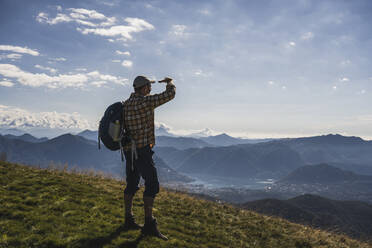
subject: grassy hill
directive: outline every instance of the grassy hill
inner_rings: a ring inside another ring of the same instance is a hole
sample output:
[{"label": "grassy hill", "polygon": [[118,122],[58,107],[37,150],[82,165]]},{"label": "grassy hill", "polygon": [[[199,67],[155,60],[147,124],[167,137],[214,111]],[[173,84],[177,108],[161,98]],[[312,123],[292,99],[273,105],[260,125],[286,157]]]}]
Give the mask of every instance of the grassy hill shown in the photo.
[{"label": "grassy hill", "polygon": [[[123,194],[124,182],[106,178],[98,175],[89,174],[68,173],[56,170],[42,170],[14,164],[0,162],[0,247],[156,247],[287,247],[371,247],[370,245],[349,239],[345,236],[337,235],[295,224],[277,218],[264,216],[256,213],[204,200],[197,199],[182,193],[170,192],[163,189],[157,198],[154,213],[158,219],[160,229],[171,239],[167,242],[151,237],[140,238],[140,231],[124,231],[121,226],[123,222]],[[143,206],[141,198],[141,191],[134,200],[134,212],[139,222],[143,219]]]}]

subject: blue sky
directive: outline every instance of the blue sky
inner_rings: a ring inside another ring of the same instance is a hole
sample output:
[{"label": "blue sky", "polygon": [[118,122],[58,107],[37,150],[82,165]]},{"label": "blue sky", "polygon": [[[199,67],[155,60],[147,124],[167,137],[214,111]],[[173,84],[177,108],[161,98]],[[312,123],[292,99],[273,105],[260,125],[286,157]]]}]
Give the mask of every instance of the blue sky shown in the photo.
[{"label": "blue sky", "polygon": [[[372,140],[372,71],[372,34],[370,30],[372,2],[367,0],[349,1],[240,1],[236,0],[206,1],[30,1],[1,0],[0,8],[0,126],[42,126],[66,128],[94,128],[106,107],[113,102],[126,99],[132,91],[132,82],[135,76],[142,74],[159,80],[165,76],[173,77],[177,88],[176,98],[172,102],[160,107],[156,113],[156,121],[169,126],[173,132],[185,134],[208,128],[215,133],[225,132],[231,135],[249,137],[292,137],[336,133],[359,136]],[[160,92],[165,85],[155,85],[152,92]]]}]

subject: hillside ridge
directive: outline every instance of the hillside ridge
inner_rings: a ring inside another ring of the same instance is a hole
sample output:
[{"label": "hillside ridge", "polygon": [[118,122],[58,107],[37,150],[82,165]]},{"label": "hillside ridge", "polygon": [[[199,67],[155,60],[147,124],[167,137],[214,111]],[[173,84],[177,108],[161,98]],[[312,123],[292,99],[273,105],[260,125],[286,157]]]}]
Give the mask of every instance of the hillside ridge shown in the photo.
[{"label": "hillside ridge", "polygon": [[[194,198],[186,194],[177,192],[169,192],[162,188],[156,200],[154,215],[158,220],[160,229],[171,239],[167,242],[151,237],[141,237],[139,231],[126,231],[122,230],[123,218],[123,194],[124,182],[92,174],[88,175],[55,170],[40,169],[4,162],[0,162],[0,240],[0,247],[156,247],[316,247],[371,247],[370,245],[353,240],[345,236],[333,234],[292,223],[276,218],[264,216],[253,212],[239,209],[232,206]],[[143,192],[141,188],[134,200],[134,213],[140,223],[143,222],[143,206],[141,198]]]}]

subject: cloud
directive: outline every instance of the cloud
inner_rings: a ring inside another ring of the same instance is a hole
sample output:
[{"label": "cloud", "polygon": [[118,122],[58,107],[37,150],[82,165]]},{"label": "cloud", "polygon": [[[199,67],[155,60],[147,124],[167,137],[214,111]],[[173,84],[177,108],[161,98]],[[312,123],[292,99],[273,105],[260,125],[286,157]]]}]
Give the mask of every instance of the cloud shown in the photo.
[{"label": "cloud", "polygon": [[14,85],[15,84],[10,81],[6,80],[2,80],[1,82],[0,80],[0,86],[7,87],[13,87]]},{"label": "cloud", "polygon": [[120,63],[122,61],[120,60],[112,60],[112,62],[116,63]]},{"label": "cloud", "polygon": [[116,54],[120,55],[131,56],[130,52],[128,51],[123,52],[118,50],[116,50]]},{"label": "cloud", "polygon": [[129,24],[127,25],[120,25],[112,26],[108,28],[78,28],[77,30],[83,34],[93,34],[101,36],[114,37],[120,37],[122,41],[133,40],[132,33],[136,33],[147,30],[151,30],[155,27],[151,24],[142,19],[136,18],[125,18],[125,21]]},{"label": "cloud", "polygon": [[3,59],[8,59],[15,60],[20,59],[22,58],[22,54],[12,53],[11,54],[1,55],[0,56],[0,60]]},{"label": "cloud", "polygon": [[311,32],[308,32],[304,33],[301,37],[302,40],[310,40],[314,38],[314,34]]},{"label": "cloud", "polygon": [[125,60],[122,62],[122,66],[126,67],[127,68],[132,68],[133,64],[133,62],[129,60]]},{"label": "cloud", "polygon": [[58,13],[55,18],[50,18],[48,14],[41,11],[36,18],[37,22],[53,25],[60,23],[65,23],[74,22],[78,24],[77,31],[78,31],[85,35],[89,34],[93,34],[101,36],[112,37],[117,37],[121,40],[127,41],[133,39],[132,34],[146,30],[150,30],[155,29],[153,25],[140,18],[125,18],[124,20],[128,25],[117,25],[118,21],[116,17],[108,17],[103,14],[98,12],[95,10],[91,10],[80,8],[69,8],[63,13]]},{"label": "cloud", "polygon": [[36,18],[37,21],[41,23],[46,23],[52,25],[53,25],[64,22],[70,22],[74,20],[68,16],[69,15],[58,13],[57,16],[54,18],[49,18],[49,16],[47,13],[41,12],[40,12]]},{"label": "cloud", "polygon": [[118,77],[106,74],[102,74],[98,71],[93,71],[86,74],[86,75],[95,81],[99,80],[100,81],[104,81],[114,83],[114,84],[123,85],[123,86],[128,84],[128,79],[120,77]]},{"label": "cloud", "polygon": [[211,14],[211,12],[207,9],[202,9],[198,11],[199,13],[205,16],[210,16]]},{"label": "cloud", "polygon": [[296,45],[296,43],[292,41],[288,43],[290,45],[288,46],[295,47]]},{"label": "cloud", "polygon": [[351,61],[347,59],[348,60],[344,60],[339,63],[343,66],[346,66],[351,64]]},{"label": "cloud", "polygon": [[102,87],[104,85],[108,83],[105,81],[95,81],[91,83],[93,85],[97,87],[98,88]]},{"label": "cloud", "polygon": [[[63,23],[74,22],[83,25],[92,27],[101,26],[108,26],[112,25],[116,23],[116,17],[108,17],[94,10],[91,10],[79,8],[70,8],[64,13],[57,13],[56,17],[50,18],[48,14],[41,11],[36,18],[37,21],[41,23],[46,23],[51,25],[55,25],[59,23]],[[63,11],[60,8],[59,11]]]},{"label": "cloud", "polygon": [[37,68],[43,70],[49,71],[50,73],[54,74],[59,70],[49,67],[45,67],[37,64],[36,66],[35,64],[35,68]]},{"label": "cloud", "polygon": [[348,82],[351,80],[349,78],[345,77],[341,78],[338,80],[341,82]]},{"label": "cloud", "polygon": [[54,111],[52,112],[31,112],[27,110],[11,106],[0,105],[0,127],[17,128],[47,128],[70,129],[93,129],[95,125],[93,125],[83,118],[77,112],[71,113],[59,113]]},{"label": "cloud", "polygon": [[269,86],[270,85],[274,85],[276,83],[273,81],[268,81]]},{"label": "cloud", "polygon": [[28,54],[34,56],[39,56],[39,52],[26,47],[22,47],[9,45],[0,45],[0,50],[3,51],[9,51],[17,53],[21,53]]},{"label": "cloud", "polygon": [[172,25],[171,29],[169,33],[173,36],[180,37],[184,37],[188,35],[189,34],[184,31],[188,28],[187,27],[186,25]]},{"label": "cloud", "polygon": [[50,64],[54,64],[56,62],[63,62],[67,61],[67,59],[63,57],[59,57],[57,58],[49,58],[48,64],[49,63]]},{"label": "cloud", "polygon": [[208,77],[212,76],[212,73],[205,72],[200,69],[198,69],[194,71],[194,75],[198,77]]},{"label": "cloud", "polygon": [[33,87],[63,88],[82,88],[87,86],[89,82],[93,82],[99,80],[121,85],[126,85],[128,80],[124,78],[108,75],[102,74],[97,71],[87,73],[69,74],[60,74],[57,76],[50,76],[44,73],[33,73],[22,70],[16,66],[11,64],[0,64],[0,75],[3,75],[4,77],[13,78],[23,85]]},{"label": "cloud", "polygon": [[337,86],[333,86],[332,88],[333,90],[337,90]]}]

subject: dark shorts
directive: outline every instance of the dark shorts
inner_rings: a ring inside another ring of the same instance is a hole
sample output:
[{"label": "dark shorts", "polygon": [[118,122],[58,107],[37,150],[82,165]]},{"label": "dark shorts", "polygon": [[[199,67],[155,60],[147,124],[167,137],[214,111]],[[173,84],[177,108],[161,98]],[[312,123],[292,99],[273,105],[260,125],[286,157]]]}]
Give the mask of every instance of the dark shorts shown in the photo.
[{"label": "dark shorts", "polygon": [[142,148],[137,148],[138,159],[134,159],[133,165],[134,169],[132,172],[131,154],[131,150],[124,153],[126,160],[126,177],[127,185],[124,192],[126,194],[133,195],[139,190],[139,185],[141,175],[145,182],[145,190],[143,196],[150,197],[154,198],[159,191],[159,183],[157,173],[154,162],[152,158],[154,153],[150,147],[151,146],[146,146]]}]

